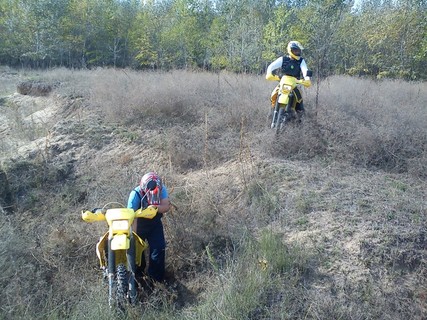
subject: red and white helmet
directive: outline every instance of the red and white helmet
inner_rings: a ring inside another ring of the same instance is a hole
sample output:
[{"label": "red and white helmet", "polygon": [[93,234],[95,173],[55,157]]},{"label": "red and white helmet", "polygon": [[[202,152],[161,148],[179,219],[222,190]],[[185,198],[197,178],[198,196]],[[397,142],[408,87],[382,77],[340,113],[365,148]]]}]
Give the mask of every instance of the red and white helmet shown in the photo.
[{"label": "red and white helmet", "polygon": [[141,194],[145,195],[149,205],[156,205],[160,204],[160,198],[162,187],[162,183],[161,179],[156,172],[147,172],[141,179],[140,184]]}]

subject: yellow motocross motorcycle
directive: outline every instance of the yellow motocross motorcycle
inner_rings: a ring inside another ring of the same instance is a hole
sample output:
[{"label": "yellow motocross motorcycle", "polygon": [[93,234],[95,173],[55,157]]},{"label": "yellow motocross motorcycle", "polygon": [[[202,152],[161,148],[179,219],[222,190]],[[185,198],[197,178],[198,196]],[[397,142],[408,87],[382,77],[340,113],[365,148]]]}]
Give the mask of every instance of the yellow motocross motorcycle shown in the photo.
[{"label": "yellow motocross motorcycle", "polygon": [[[302,101],[302,98],[297,96],[294,91],[299,84],[307,87],[311,86],[311,80],[298,79],[292,76],[286,75],[281,76],[273,75],[266,80],[275,80],[280,81],[279,84],[273,92],[271,97],[277,95],[275,105],[274,105],[272,121],[270,126],[272,129],[276,128],[276,134],[277,134],[283,131],[286,123],[292,120],[292,116],[285,111],[286,109],[291,110],[295,113],[296,104]],[[307,76],[312,77],[312,71],[307,71]]]},{"label": "yellow motocross motorcycle", "polygon": [[135,271],[137,266],[141,266],[142,262],[142,254],[149,245],[132,230],[132,224],[135,218],[145,218],[152,219],[157,213],[157,207],[152,205],[144,209],[135,210],[122,207],[105,209],[112,204],[111,203],[104,206],[104,208],[98,208],[91,211],[87,210],[82,210],[82,219],[87,222],[107,221],[109,229],[100,239],[96,246],[96,252],[101,268],[108,279],[109,294],[108,298],[110,308],[116,306],[120,309],[124,308],[127,303],[135,304],[137,297],[137,283],[135,277]]}]

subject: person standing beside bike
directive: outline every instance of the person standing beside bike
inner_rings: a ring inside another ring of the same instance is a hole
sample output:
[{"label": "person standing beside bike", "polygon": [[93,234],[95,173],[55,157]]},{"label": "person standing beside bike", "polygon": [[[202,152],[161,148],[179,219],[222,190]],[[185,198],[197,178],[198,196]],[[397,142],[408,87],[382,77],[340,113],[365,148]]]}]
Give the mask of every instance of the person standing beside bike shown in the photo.
[{"label": "person standing beside bike", "polygon": [[[308,68],[304,58],[301,56],[303,48],[299,41],[290,41],[287,46],[287,51],[288,55],[282,56],[278,58],[267,67],[266,78],[268,80],[280,80],[277,74],[284,75],[288,75],[300,79],[301,75],[305,80],[310,80],[310,78],[307,74]],[[295,108],[298,120],[300,120],[305,112],[302,95],[297,86],[294,90],[294,99],[296,99],[296,106]],[[273,110],[275,106],[279,90],[279,83],[273,91],[271,95],[271,100],[272,108],[270,111],[269,118],[271,118],[273,114]],[[294,117],[293,110],[289,107],[293,105],[294,102],[287,104],[285,112],[292,118]]]},{"label": "person standing beside bike", "polygon": [[[170,202],[166,186],[162,184],[162,180],[156,172],[148,172],[141,178],[139,186],[135,187],[130,193],[127,206],[135,211],[141,208],[145,208],[149,205],[153,205],[157,207],[157,213],[155,217],[151,219],[145,218],[136,218],[133,227],[139,237],[147,241],[149,245],[149,249],[148,276],[158,282],[163,282],[165,273],[165,255],[166,243],[162,221],[162,217],[170,208]],[[141,277],[145,267],[144,262],[141,269],[137,270],[137,277]],[[141,260],[145,262],[144,252]]]}]

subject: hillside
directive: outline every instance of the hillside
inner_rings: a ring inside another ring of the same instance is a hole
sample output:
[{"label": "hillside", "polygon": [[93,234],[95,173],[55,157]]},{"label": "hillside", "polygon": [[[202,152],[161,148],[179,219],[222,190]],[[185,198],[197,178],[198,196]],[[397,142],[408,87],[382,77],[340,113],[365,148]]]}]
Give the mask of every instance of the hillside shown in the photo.
[{"label": "hillside", "polygon": [[[426,223],[427,205],[426,169],[427,165],[427,92],[425,84],[388,81],[374,82],[364,78],[332,77],[305,91],[307,116],[302,126],[289,127],[285,135],[277,137],[266,126],[269,95],[275,84],[259,76],[187,72],[153,73],[105,69],[74,71],[59,69],[42,72],[18,71],[3,69],[0,74],[0,135],[1,141],[0,236],[1,268],[0,319],[112,319],[93,247],[106,226],[83,223],[79,211],[113,202],[126,203],[129,192],[146,170],[158,170],[170,190],[175,209],[164,218],[167,238],[167,286],[147,296],[123,318],[136,319],[425,319],[427,315]],[[53,85],[49,95],[23,95],[16,92],[17,84],[30,79]]]}]

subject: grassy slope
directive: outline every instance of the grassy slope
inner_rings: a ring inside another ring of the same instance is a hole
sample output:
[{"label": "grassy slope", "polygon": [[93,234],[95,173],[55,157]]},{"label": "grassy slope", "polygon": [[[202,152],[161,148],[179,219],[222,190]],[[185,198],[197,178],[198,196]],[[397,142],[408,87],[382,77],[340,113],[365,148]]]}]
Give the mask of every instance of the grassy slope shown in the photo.
[{"label": "grassy slope", "polygon": [[[62,84],[49,99],[30,104],[21,95],[2,99],[3,114],[13,118],[2,134],[3,167],[8,175],[11,190],[16,196],[16,212],[1,215],[2,285],[2,317],[52,318],[109,318],[93,250],[94,243],[103,231],[103,225],[86,225],[79,218],[79,210],[113,201],[124,203],[142,171],[156,169],[165,177],[177,209],[165,219],[168,242],[168,288],[146,297],[140,308],[131,311],[127,317],[133,319],[167,318],[200,319],[421,319],[426,316],[426,197],[425,176],[427,138],[425,128],[427,117],[425,84],[407,84],[389,81],[376,83],[361,79],[333,78],[323,82],[316,100],[316,87],[307,90],[307,118],[303,127],[289,128],[288,134],[277,138],[266,127],[265,118],[269,94],[273,86],[260,77],[182,72],[162,74],[107,70],[81,71],[55,70],[39,74],[2,75],[4,89],[20,78],[34,77]],[[42,123],[24,117],[30,108],[34,111],[47,109]],[[51,105],[62,105],[50,118]],[[402,98],[401,86],[408,88]]]}]

